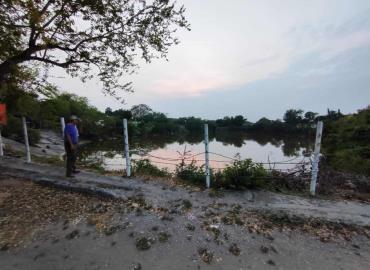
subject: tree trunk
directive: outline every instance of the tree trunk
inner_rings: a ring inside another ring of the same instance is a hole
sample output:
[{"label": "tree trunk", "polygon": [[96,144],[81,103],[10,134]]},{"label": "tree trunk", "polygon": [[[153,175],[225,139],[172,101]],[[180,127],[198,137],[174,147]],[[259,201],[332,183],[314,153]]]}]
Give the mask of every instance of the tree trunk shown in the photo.
[{"label": "tree trunk", "polygon": [[28,49],[15,56],[9,58],[0,64],[0,86],[1,88],[8,78],[8,77],[12,72],[13,68],[14,68],[20,63],[27,61],[31,55],[31,51]]},{"label": "tree trunk", "polygon": [[16,65],[11,62],[7,60],[0,65],[0,85],[2,85],[4,81],[5,81],[7,77],[11,72],[12,67]]}]

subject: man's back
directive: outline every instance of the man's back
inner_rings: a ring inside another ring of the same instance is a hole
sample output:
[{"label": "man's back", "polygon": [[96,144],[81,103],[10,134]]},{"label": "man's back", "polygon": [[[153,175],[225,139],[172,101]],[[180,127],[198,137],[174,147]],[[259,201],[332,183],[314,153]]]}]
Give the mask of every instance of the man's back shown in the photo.
[{"label": "man's back", "polygon": [[76,145],[78,142],[78,138],[77,129],[74,123],[68,123],[65,127],[64,134],[66,140],[68,135],[69,135],[73,144]]}]

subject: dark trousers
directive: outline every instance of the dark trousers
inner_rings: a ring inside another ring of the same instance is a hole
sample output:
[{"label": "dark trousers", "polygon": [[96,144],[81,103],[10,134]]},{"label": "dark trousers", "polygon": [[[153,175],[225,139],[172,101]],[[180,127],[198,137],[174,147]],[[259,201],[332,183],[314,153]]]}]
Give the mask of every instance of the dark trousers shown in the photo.
[{"label": "dark trousers", "polygon": [[77,170],[76,169],[76,164],[75,166],[76,160],[76,147],[75,145],[75,149],[72,149],[69,143],[65,143],[66,159],[66,176],[71,176],[73,171]]}]

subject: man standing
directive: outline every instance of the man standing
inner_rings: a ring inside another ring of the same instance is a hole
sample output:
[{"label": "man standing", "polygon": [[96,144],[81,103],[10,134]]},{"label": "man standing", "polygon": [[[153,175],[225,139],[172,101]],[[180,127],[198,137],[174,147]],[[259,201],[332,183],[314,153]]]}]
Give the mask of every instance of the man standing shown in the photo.
[{"label": "man standing", "polygon": [[75,166],[76,158],[76,153],[78,141],[78,137],[77,126],[78,119],[76,116],[72,115],[70,118],[70,120],[65,127],[64,134],[64,141],[65,149],[67,157],[66,168],[66,176],[71,178],[75,177],[71,174],[73,173],[77,173],[80,171],[77,171]]}]

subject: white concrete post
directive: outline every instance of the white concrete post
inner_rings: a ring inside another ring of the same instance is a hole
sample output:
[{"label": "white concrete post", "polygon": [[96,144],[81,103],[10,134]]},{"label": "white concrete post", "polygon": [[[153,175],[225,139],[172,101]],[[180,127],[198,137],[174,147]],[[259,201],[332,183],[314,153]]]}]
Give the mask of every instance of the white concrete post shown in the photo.
[{"label": "white concrete post", "polygon": [[131,175],[131,163],[129,149],[128,134],[127,119],[123,119],[124,135],[124,144],[125,150],[126,168],[126,173],[127,177],[130,177]]},{"label": "white concrete post", "polygon": [[318,172],[319,168],[320,152],[322,136],[323,128],[323,122],[319,121],[317,124],[316,138],[315,143],[315,147],[313,155],[312,171],[312,175],[310,187],[310,192],[313,197],[315,195],[317,179]]},{"label": "white concrete post", "polygon": [[1,125],[0,128],[0,156],[4,156],[3,147],[2,140],[1,129]]},{"label": "white concrete post", "polygon": [[64,141],[64,135],[65,125],[65,121],[64,117],[61,117],[60,120],[61,127],[62,133],[62,138]]},{"label": "white concrete post", "polygon": [[24,134],[24,138],[26,150],[26,159],[27,163],[30,163],[31,161],[31,156],[29,143],[28,136],[27,127],[26,118],[24,117],[22,117],[23,126]]},{"label": "white concrete post", "polygon": [[210,176],[209,159],[209,146],[208,129],[208,124],[205,124],[204,127],[204,131],[205,141],[204,139],[205,145],[205,159],[206,177],[206,187],[209,188],[210,188]]}]

